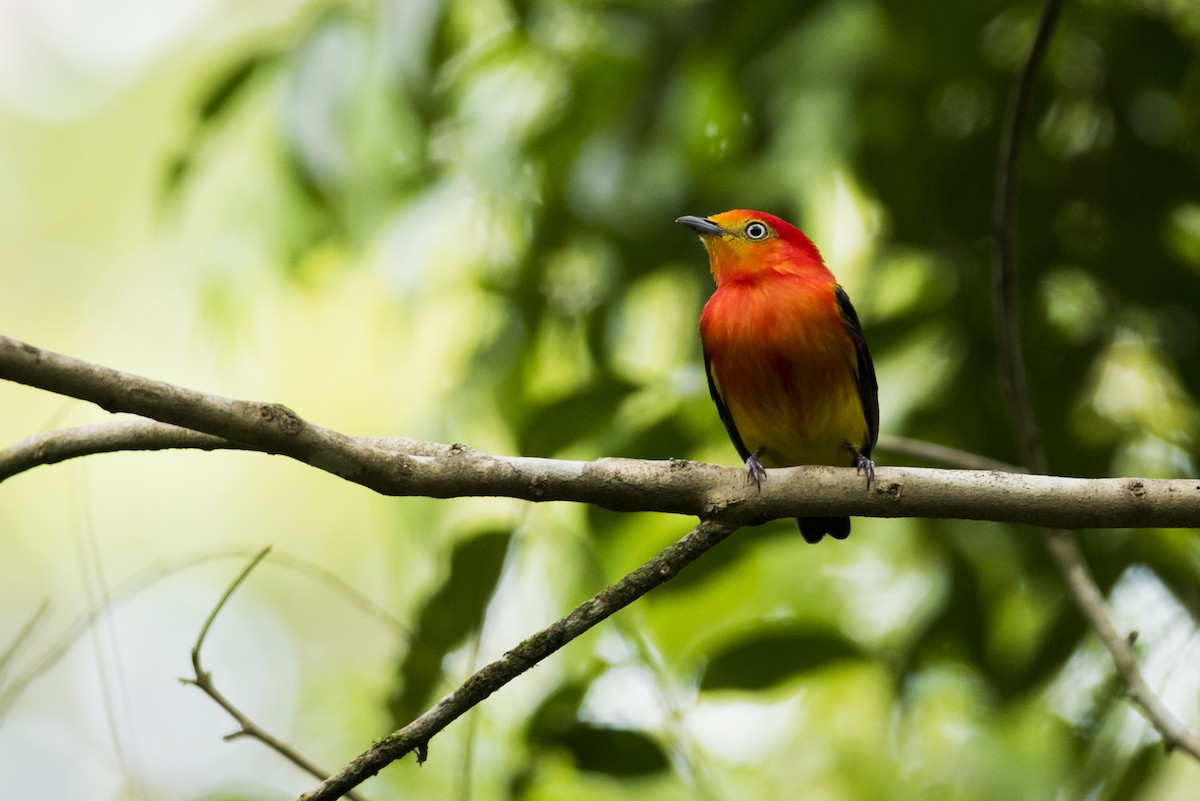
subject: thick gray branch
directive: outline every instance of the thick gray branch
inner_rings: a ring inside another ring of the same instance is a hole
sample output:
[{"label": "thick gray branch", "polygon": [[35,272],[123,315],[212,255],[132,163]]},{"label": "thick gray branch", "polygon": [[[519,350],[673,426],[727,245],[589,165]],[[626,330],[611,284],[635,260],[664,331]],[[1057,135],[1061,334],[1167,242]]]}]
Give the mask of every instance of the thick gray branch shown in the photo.
[{"label": "thick gray branch", "polygon": [[279,404],[232,400],[117,371],[0,337],[0,377],[95,403],[109,410],[135,413],[169,425],[133,420],[37,435],[0,452],[0,480],[37,465],[104,450],[187,447],[248,449],[286,455],[387,495],[440,497],[499,496],[528,500],[584,502],[619,511],[654,511],[721,519],[736,525],[799,515],[846,514],[871,517],[925,517],[974,519],[1068,527],[1200,527],[1200,481],[1148,479],[1080,479],[976,470],[955,471],[920,468],[880,468],[869,492],[852,468],[806,467],[770,470],[761,492],[746,482],[743,470],[680,460],[654,461],[609,458],[588,462],[490,455],[459,445],[441,445],[402,438],[351,437],[308,422]]}]

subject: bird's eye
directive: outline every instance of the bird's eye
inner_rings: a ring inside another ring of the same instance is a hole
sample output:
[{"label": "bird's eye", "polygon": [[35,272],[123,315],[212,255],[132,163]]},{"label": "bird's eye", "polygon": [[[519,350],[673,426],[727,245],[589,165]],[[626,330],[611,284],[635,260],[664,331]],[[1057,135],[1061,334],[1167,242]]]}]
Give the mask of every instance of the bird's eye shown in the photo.
[{"label": "bird's eye", "polygon": [[763,223],[759,221],[751,221],[744,229],[746,237],[751,240],[757,241],[762,240],[768,237],[770,233],[770,229]]}]

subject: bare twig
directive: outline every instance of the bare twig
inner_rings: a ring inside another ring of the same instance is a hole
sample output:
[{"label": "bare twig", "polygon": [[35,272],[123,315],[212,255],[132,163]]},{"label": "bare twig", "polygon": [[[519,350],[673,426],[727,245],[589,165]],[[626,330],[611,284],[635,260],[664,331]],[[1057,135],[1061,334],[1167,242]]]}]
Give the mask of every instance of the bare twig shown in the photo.
[{"label": "bare twig", "polygon": [[[172,426],[184,426],[200,433],[196,447],[224,447],[214,437],[235,447],[285,455],[387,495],[439,497],[497,496],[536,501],[579,501],[618,511],[653,511],[721,519],[734,525],[807,515],[847,514],[876,517],[922,517],[976,519],[1058,526],[1117,527],[1144,526],[1200,527],[1200,482],[1147,479],[1080,479],[1023,475],[994,471],[951,471],[922,468],[880,468],[869,492],[853,469],[813,466],[771,470],[760,491],[745,481],[744,470],[679,460],[655,461],[609,458],[589,462],[489,455],[461,445],[445,445],[402,438],[352,437],[309,423],[282,406],[222,398],[123,373],[0,337],[0,377],[153,418],[169,425],[121,423],[117,434],[99,426],[66,430],[52,437],[54,454],[98,452],[85,440],[99,436],[111,449],[127,436],[131,447],[185,447],[192,436]],[[28,470],[39,441],[26,440],[0,454],[0,475],[12,475],[14,463]]]},{"label": "bare twig", "polygon": [[[154,584],[181,571],[221,559],[243,558],[253,554],[244,548],[223,548],[209,551],[188,554],[180,558],[162,560],[146,566],[117,585],[105,600],[84,610],[40,653],[24,671],[0,687],[0,723],[7,711],[26,688],[66,655],[71,648],[100,617]],[[404,624],[379,605],[323,566],[273,549],[269,563],[305,576],[325,586],[364,612],[403,636],[412,634]]]},{"label": "bare twig", "polygon": [[[227,740],[244,736],[257,740],[319,780],[324,781],[329,775],[328,771],[323,771],[293,747],[277,738],[251,720],[216,688],[210,672],[204,670],[201,659],[201,650],[209,631],[225,604],[258,564],[271,552],[268,546],[260,551],[227,588],[203,624],[191,653],[194,678],[180,679],[184,683],[196,686],[230,715],[238,724],[238,730],[226,736]],[[362,801],[361,797],[347,791],[346,797]]]},{"label": "bare twig", "polygon": [[[75,458],[107,453],[185,449],[208,451],[229,450],[272,452],[269,448],[255,447],[221,437],[141,417],[135,417],[49,431],[26,437],[0,452],[0,482],[39,466],[56,464]],[[451,446],[399,437],[353,437],[354,441],[368,448],[379,448],[396,454],[416,456],[437,456],[449,454]]]},{"label": "bare twig", "polygon": [[1071,594],[1111,657],[1126,686],[1126,693],[1130,701],[1140,709],[1143,715],[1160,734],[1168,751],[1178,747],[1200,761],[1200,737],[1186,727],[1166,706],[1146,681],[1139,666],[1130,636],[1121,635],[1108,614],[1106,602],[1090,573],[1074,532],[1060,530],[1047,530],[1046,535],[1048,547],[1062,570]]},{"label": "bare twig", "polygon": [[993,275],[995,326],[1004,397],[1017,439],[1023,464],[1036,473],[1047,472],[1037,426],[1029,399],[1020,328],[1018,291],[1019,283],[1015,260],[1017,189],[1022,138],[1032,87],[1055,27],[1061,8],[1061,0],[1045,0],[1042,13],[1028,57],[1014,78],[1007,103],[997,159],[996,184],[993,208]]},{"label": "bare twig", "polygon": [[936,443],[893,435],[881,435],[876,449],[938,464],[970,470],[982,470],[1021,473],[1028,473],[1025,468],[970,452]]},{"label": "bare twig", "polygon": [[[1034,473],[1046,473],[1047,463],[1028,387],[1020,334],[1018,276],[1015,256],[1017,189],[1021,139],[1033,84],[1061,11],[1061,0],[1045,0],[1035,37],[1026,61],[1015,76],[1010,93],[998,152],[993,222],[994,228],[993,273],[996,336],[1005,399],[1023,464]],[[1074,532],[1060,528],[1044,528],[1043,537],[1075,603],[1107,649],[1133,703],[1160,734],[1168,751],[1178,746],[1200,761],[1200,737],[1190,731],[1169,711],[1143,677],[1130,638],[1118,633],[1101,592],[1093,579]]]},{"label": "bare twig", "polygon": [[29,436],[6,449],[0,463],[0,481],[41,465],[48,465],[83,456],[124,451],[149,451],[181,448],[207,450],[248,448],[230,440],[201,433],[188,429],[144,419],[127,419],[62,429]]},{"label": "bare twig", "polygon": [[[0,679],[2,679],[22,645],[30,638],[37,627],[49,612],[50,606],[50,599],[46,597],[0,655]],[[4,707],[0,706],[0,715]]]},{"label": "bare twig", "polygon": [[306,796],[304,801],[327,801],[338,798],[394,761],[415,751],[419,763],[427,758],[429,740],[451,723],[499,689],[586,631],[673,577],[686,566],[731,534],[737,527],[711,520],[701,523],[683,538],[614,584],[602,590],[561,619],[530,637],[495,661],[479,670],[453,692],[411,723],[384,738]]}]

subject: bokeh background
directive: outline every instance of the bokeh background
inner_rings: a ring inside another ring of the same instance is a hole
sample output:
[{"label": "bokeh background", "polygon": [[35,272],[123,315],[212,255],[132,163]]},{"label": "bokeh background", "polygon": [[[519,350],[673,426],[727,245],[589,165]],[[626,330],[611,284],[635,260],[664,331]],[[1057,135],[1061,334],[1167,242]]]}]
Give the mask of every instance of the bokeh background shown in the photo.
[{"label": "bokeh background", "polygon": [[[1015,461],[999,391],[990,306],[989,225],[996,148],[1010,76],[1027,51],[1039,11],[1036,2],[415,0],[363,2],[6,0],[0,4],[0,329],[7,335],[117,368],[232,397],[281,401],[311,420],[347,433],[404,435],[513,454],[586,459],[608,455],[738,462],[708,398],[694,322],[712,285],[701,246],[673,218],[740,207],[769,209],[805,227],[857,304],[879,369],[883,430]],[[332,771],[483,665],[687,531],[687,519],[495,500],[386,499],[284,459],[240,452],[104,455],[24,473],[0,486],[0,776],[17,799],[284,799],[314,782],[256,742],[221,740],[234,723],[181,677],[204,616],[257,548],[274,549],[218,619],[203,653],[219,687],[258,722]],[[681,576],[522,677],[434,740],[427,765],[404,760],[363,789],[370,799],[1194,799],[1200,765],[1164,754],[1151,729],[1127,707],[1105,656],[1079,619],[1031,528],[954,521],[858,520],[851,540],[807,547],[786,522],[742,531]],[[1070,1],[1035,89],[1019,194],[1023,319],[1033,396],[1053,471],[1071,475],[1194,476],[1200,377],[1200,5],[1194,0]],[[1084,531],[1084,547],[1121,628],[1137,630],[1148,675],[1179,717],[1198,725],[1200,550],[1191,531]],[[94,407],[7,383],[0,386],[0,441],[107,417]],[[880,464],[914,461],[883,449]]]}]

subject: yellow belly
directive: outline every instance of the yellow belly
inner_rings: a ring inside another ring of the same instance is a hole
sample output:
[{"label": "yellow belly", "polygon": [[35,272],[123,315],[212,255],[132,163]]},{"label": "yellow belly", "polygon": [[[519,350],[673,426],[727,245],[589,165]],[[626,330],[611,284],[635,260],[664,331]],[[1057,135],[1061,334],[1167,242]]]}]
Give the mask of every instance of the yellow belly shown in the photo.
[{"label": "yellow belly", "polygon": [[823,392],[806,392],[797,397],[780,394],[770,396],[733,393],[725,397],[736,428],[748,450],[754,452],[763,449],[760,459],[765,466],[774,467],[807,464],[851,465],[854,461],[849,446],[862,449],[869,436],[856,385],[850,380],[841,382]]},{"label": "yellow belly", "polygon": [[801,287],[793,297],[776,289],[768,293],[757,291],[749,298],[722,296],[729,306],[715,309],[701,331],[709,357],[712,377],[745,447],[752,453],[762,448],[762,464],[775,467],[803,464],[851,465],[854,459],[850,447],[863,449],[870,437],[857,382],[857,354],[835,304],[812,303],[808,287]]}]

